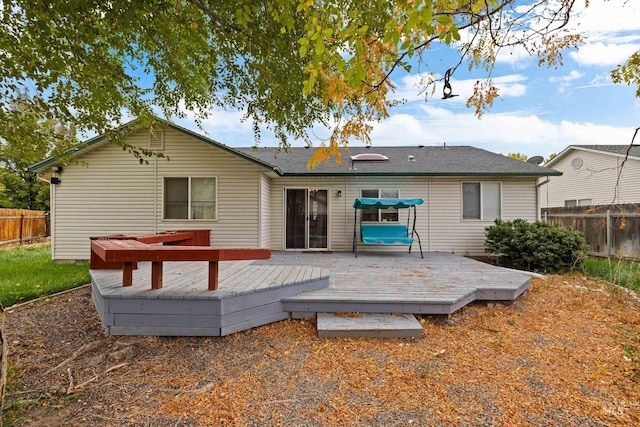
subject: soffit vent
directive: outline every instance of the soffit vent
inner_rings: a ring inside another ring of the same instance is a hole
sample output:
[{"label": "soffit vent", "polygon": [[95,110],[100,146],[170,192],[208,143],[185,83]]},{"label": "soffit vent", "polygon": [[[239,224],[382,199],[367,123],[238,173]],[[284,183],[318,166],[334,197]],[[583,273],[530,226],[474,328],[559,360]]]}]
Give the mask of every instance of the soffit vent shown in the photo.
[{"label": "soffit vent", "polygon": [[149,149],[156,151],[164,150],[164,130],[156,130],[149,133]]},{"label": "soffit vent", "polygon": [[357,155],[351,156],[351,160],[354,161],[388,161],[389,159],[388,157],[380,154],[374,153],[363,153]]}]

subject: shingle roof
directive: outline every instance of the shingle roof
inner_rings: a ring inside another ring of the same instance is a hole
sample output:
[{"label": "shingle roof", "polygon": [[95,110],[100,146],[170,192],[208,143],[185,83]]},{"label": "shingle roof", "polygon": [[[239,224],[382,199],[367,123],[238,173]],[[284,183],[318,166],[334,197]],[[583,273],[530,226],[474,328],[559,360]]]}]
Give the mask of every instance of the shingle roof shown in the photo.
[{"label": "shingle roof", "polygon": [[[311,170],[306,167],[314,148],[291,147],[287,153],[271,147],[263,147],[256,150],[249,148],[233,148],[240,152],[276,166],[286,175],[419,175],[442,176],[477,176],[481,175],[532,176],[562,175],[560,173],[548,168],[521,161],[470,146],[412,146],[392,147],[374,146],[370,148],[362,147],[353,147],[350,154],[343,150],[344,165],[336,164],[335,161],[326,162]],[[349,157],[362,153],[377,153],[388,157],[389,161],[351,161]],[[409,156],[413,156],[414,161],[409,161]]]},{"label": "shingle roof", "polygon": [[[240,148],[228,146],[160,118],[155,117],[159,122],[179,132],[183,133],[203,142],[258,164],[282,176],[331,176],[340,175],[387,176],[391,175],[408,176],[414,175],[437,176],[550,176],[563,174],[551,169],[524,162],[470,146],[419,146],[387,147],[382,146],[364,147],[352,147],[350,152],[342,151],[344,164],[337,164],[333,160],[320,164],[317,168],[308,170],[307,163],[313,152],[313,148],[293,147],[287,152],[281,151],[273,147],[263,147],[256,150],[249,147]],[[77,147],[71,149],[66,153],[76,156],[97,148],[106,140],[106,135],[101,135],[86,141]],[[389,161],[361,161],[351,162],[350,156],[364,153],[378,153],[388,157]],[[29,171],[42,171],[59,161],[54,157],[50,157],[30,166]],[[124,125],[133,129],[138,126],[135,120]],[[408,161],[409,156],[413,156],[416,161]]]},{"label": "shingle roof", "polygon": [[632,145],[629,151],[629,144],[623,144],[621,145],[574,145],[570,146],[580,148],[598,151],[620,155],[626,155],[628,149],[630,157],[636,157],[640,158],[640,145]]}]

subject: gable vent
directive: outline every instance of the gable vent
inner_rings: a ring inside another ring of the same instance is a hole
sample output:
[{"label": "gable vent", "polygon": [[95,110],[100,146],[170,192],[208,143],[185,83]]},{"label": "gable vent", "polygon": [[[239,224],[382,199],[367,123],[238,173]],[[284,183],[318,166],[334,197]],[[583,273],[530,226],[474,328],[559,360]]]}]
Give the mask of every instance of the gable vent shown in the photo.
[{"label": "gable vent", "polygon": [[571,167],[575,170],[577,170],[581,168],[583,164],[583,159],[580,157],[576,157],[572,159],[571,163]]},{"label": "gable vent", "polygon": [[164,150],[164,130],[156,130],[149,133],[149,149],[157,151]]},{"label": "gable vent", "polygon": [[389,159],[388,157],[380,154],[374,153],[363,153],[357,155],[351,156],[351,160],[354,161],[388,161]]}]

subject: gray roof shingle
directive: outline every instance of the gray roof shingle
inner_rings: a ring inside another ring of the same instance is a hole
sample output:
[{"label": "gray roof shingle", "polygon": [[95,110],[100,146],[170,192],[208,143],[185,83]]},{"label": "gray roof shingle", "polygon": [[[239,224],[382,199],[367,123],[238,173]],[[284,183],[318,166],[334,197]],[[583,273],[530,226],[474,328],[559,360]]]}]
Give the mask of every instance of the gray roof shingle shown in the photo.
[{"label": "gray roof shingle", "polygon": [[[265,163],[276,166],[286,175],[411,175],[456,176],[500,175],[507,176],[538,176],[561,175],[561,173],[548,168],[521,161],[470,146],[410,146],[392,147],[374,146],[370,148],[362,147],[351,147],[351,154],[343,150],[344,164],[338,164],[333,160],[326,162],[311,170],[307,169],[307,162],[315,148],[291,147],[287,153],[271,147],[262,147],[255,150],[248,148],[232,148],[244,154],[253,157]],[[362,153],[377,153],[388,157],[389,161],[351,161],[349,157]],[[414,161],[409,161],[409,156],[413,156]]]},{"label": "gray roof shingle", "polygon": [[636,157],[640,158],[640,145],[632,145],[630,150],[629,148],[629,144],[619,144],[617,145],[572,145],[572,147],[587,149],[593,150],[620,155],[626,155],[628,149],[630,157]]}]

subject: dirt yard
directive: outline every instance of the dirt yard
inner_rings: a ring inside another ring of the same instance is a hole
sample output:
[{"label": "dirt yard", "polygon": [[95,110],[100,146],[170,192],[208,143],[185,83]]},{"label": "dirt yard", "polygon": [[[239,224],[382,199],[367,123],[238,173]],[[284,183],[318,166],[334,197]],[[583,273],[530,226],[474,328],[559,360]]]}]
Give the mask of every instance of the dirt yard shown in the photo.
[{"label": "dirt yard", "polygon": [[5,425],[56,426],[218,426],[222,425],[297,426],[524,426],[640,426],[640,303],[626,292],[577,276],[552,276],[545,281],[533,280],[531,289],[513,304],[474,304],[449,317],[422,317],[423,337],[417,340],[317,339],[314,321],[287,321],[220,338],[105,337],[87,287],[16,309],[7,314],[7,337],[9,344],[9,371],[5,410]]}]

